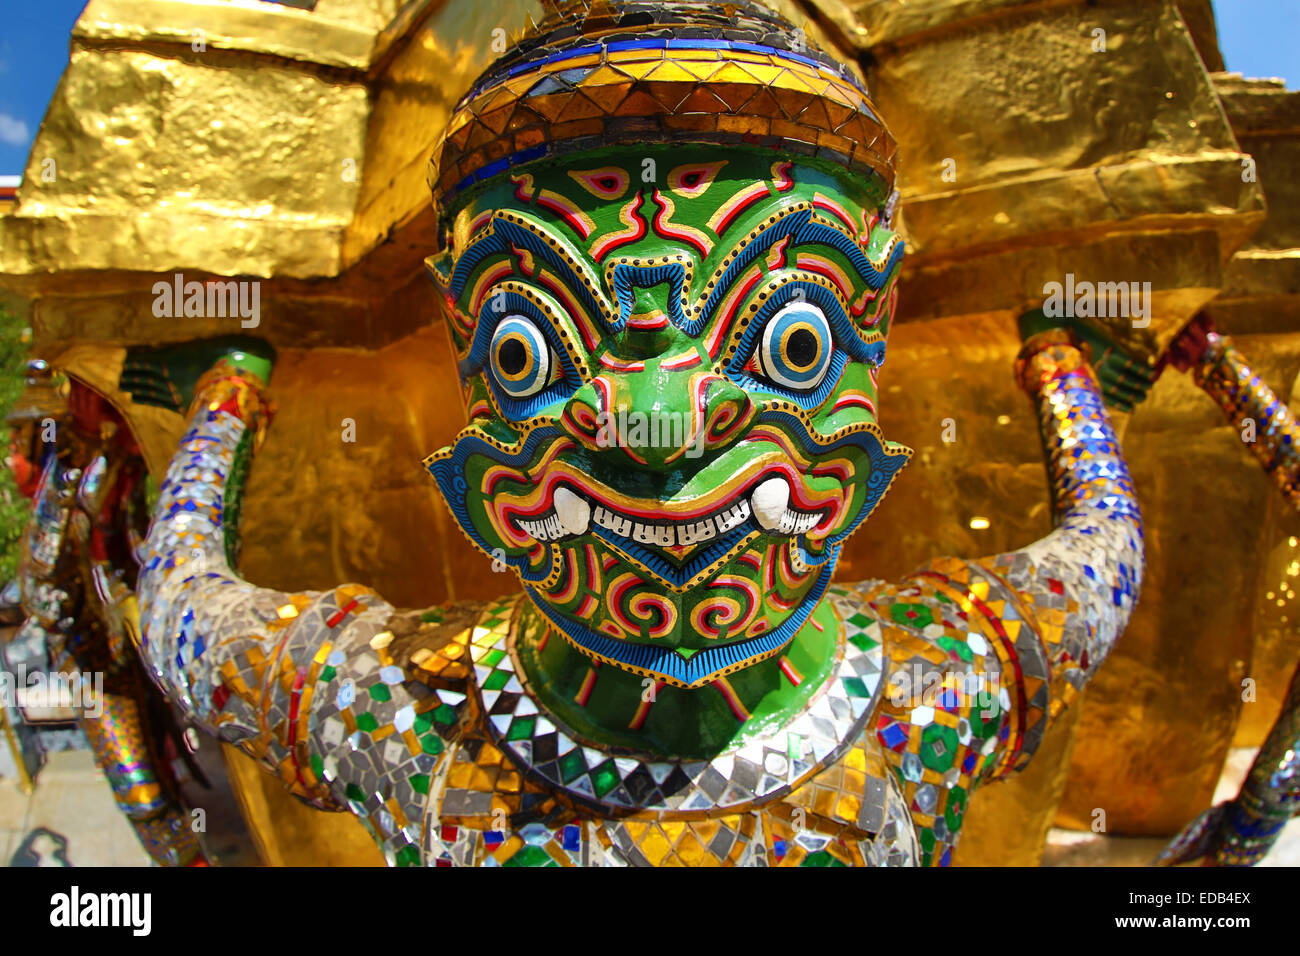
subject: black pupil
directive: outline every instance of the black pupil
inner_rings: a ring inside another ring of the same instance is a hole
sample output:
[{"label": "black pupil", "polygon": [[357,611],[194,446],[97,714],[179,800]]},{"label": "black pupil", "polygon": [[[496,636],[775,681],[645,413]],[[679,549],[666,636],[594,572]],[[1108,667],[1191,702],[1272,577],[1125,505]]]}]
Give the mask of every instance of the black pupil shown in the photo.
[{"label": "black pupil", "polygon": [[527,357],[525,346],[520,340],[511,338],[501,344],[498,353],[498,362],[503,372],[509,375],[517,375],[526,367]]},{"label": "black pupil", "polygon": [[809,329],[797,329],[787,340],[787,353],[790,364],[797,368],[805,368],[812,365],[817,355],[818,349],[818,342],[816,337]]}]

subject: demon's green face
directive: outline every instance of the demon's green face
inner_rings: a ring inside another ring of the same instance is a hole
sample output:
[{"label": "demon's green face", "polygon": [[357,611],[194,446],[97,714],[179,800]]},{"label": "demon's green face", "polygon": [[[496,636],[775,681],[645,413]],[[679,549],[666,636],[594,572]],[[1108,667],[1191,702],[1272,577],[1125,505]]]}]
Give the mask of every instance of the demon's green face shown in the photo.
[{"label": "demon's green face", "polygon": [[778,652],[806,620],[829,582],[841,542],[876,505],[911,452],[882,440],[875,418],[877,372],[883,359],[902,243],[878,221],[879,186],[844,173],[745,149],[679,146],[604,150],[502,176],[458,211],[444,252],[429,261],[444,300],[466,390],[469,425],[427,463],[461,528],[479,548],[518,573],[530,597],[561,633],[592,658],[678,686],[694,687]]}]

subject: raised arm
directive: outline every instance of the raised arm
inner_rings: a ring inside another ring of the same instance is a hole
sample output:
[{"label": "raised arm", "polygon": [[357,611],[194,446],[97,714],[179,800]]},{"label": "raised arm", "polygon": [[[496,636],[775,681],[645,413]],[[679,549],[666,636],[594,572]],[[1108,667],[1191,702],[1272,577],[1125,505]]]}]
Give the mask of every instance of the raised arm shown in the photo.
[{"label": "raised arm", "polygon": [[[1170,842],[1156,862],[1166,865],[1199,861],[1208,865],[1241,866],[1258,864],[1270,852],[1288,821],[1300,813],[1300,668],[1293,675],[1278,718],[1269,732],[1236,797],[1201,814]],[[1253,370],[1228,337],[1218,335],[1207,316],[1201,315],[1172,343],[1170,362],[1183,371],[1190,371],[1196,383],[1216,402],[1291,506],[1300,510],[1300,429],[1290,409]]]},{"label": "raised arm", "polygon": [[431,714],[444,703],[459,704],[458,694],[441,700],[436,692],[409,682],[390,654],[392,607],[369,588],[350,584],[319,592],[288,593],[247,584],[231,568],[238,533],[233,521],[242,477],[267,420],[267,404],[256,376],[223,362],[198,382],[186,432],[159,493],[139,586],[140,650],[153,675],[189,717],[273,770],[293,793],[323,808],[352,810],[372,832],[390,863],[413,863],[419,860],[422,819],[431,777],[447,751],[439,731],[451,732]]},{"label": "raised arm", "polygon": [[1300,508],[1300,427],[1290,409],[1254,371],[1229,337],[1217,334],[1207,317],[1199,316],[1172,345],[1170,357],[1172,364],[1184,371],[1190,370],[1196,383],[1215,401],[1231,424],[1241,431],[1243,440],[1292,507]]},{"label": "raised arm", "polygon": [[898,771],[908,799],[921,805],[920,836],[927,861],[941,863],[956,838],[968,791],[981,782],[1020,769],[1036,749],[1050,720],[1069,704],[1112,648],[1136,602],[1143,568],[1142,527],[1129,475],[1103,403],[1100,387],[1082,352],[1063,333],[1049,332],[1030,337],[1016,366],[1020,382],[1037,406],[1058,528],[1022,550],[973,561],[938,559],[897,585],[865,584],[853,589],[886,625],[889,680],[874,729]]}]

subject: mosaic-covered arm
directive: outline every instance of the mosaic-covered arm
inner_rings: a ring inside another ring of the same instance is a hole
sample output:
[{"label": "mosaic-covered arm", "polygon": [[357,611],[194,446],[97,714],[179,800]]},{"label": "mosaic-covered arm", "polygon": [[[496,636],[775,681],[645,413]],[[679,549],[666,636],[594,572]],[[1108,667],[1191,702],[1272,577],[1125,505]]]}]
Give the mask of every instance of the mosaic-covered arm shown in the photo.
[{"label": "mosaic-covered arm", "polygon": [[1260,750],[1236,799],[1227,806],[1211,856],[1215,864],[1228,866],[1252,865],[1261,861],[1273,847],[1288,821],[1300,814],[1300,668],[1294,674],[1280,714]]},{"label": "mosaic-covered arm", "polygon": [[[1260,862],[1274,846],[1288,820],[1300,813],[1300,668],[1294,674],[1280,714],[1255,759],[1238,795],[1231,801],[1212,808],[1193,821],[1169,843],[1157,862],[1166,864],[1196,861],[1222,866],[1249,866]],[[1290,409],[1254,372],[1229,338],[1215,333],[1207,317],[1199,316],[1174,344],[1171,354],[1175,366],[1192,372],[1195,381],[1218,404],[1234,428],[1255,439],[1245,442],[1292,506],[1300,509],[1300,430]]]},{"label": "mosaic-covered arm", "polygon": [[1036,405],[1056,527],[1050,535],[1018,551],[984,558],[974,564],[992,585],[1011,589],[1018,608],[1008,607],[1007,621],[1021,617],[1033,636],[1015,662],[1025,707],[1025,741],[1020,754],[1007,762],[1015,770],[1035,751],[1046,724],[1068,706],[1112,650],[1127,624],[1139,595],[1144,565],[1144,542],[1142,521],[1131,478],[1095,373],[1081,351],[1059,334],[1047,333],[1028,340],[1016,365],[1020,384]]},{"label": "mosaic-covered arm", "polygon": [[[1300,668],[1295,672],[1280,714],[1256,758],[1238,796],[1226,809],[1209,858],[1218,865],[1251,865],[1260,861],[1271,849],[1287,821],[1300,812]],[[1206,336],[1206,348],[1192,369],[1195,381],[1216,401],[1234,427],[1246,429],[1253,422],[1253,442],[1246,443],[1292,506],[1300,509],[1300,429],[1289,407],[1255,374],[1229,338],[1210,331]]]},{"label": "mosaic-covered arm", "polygon": [[430,774],[443,747],[429,713],[441,704],[436,692],[408,683],[388,652],[393,608],[373,591],[359,585],[343,585],[324,592],[289,593],[250,585],[233,572],[228,556],[236,539],[233,518],[242,474],[266,419],[265,402],[255,381],[221,365],[199,382],[185,433],[155,505],[139,587],[142,655],[157,681],[186,714],[222,740],[233,743],[276,773],[289,790],[321,807],[352,810],[371,830],[392,863],[418,860],[421,820]]},{"label": "mosaic-covered arm", "polygon": [[[899,754],[911,749],[926,758],[926,739],[900,747],[904,733],[914,737],[917,725],[933,721],[951,726],[956,734],[943,750],[959,750],[955,759],[923,759],[973,782],[1019,770],[1036,750],[1051,719],[1069,704],[1110,651],[1124,628],[1138,596],[1143,566],[1143,529],[1129,474],[1105,409],[1096,377],[1081,353],[1063,337],[1048,335],[1030,339],[1017,366],[1020,381],[1037,406],[1054,501],[1056,530],[1024,549],[973,561],[951,558],[934,561],[899,585],[878,587],[867,599],[901,630],[889,651],[892,671],[902,677],[891,681],[881,720],[899,727],[880,741]],[[942,686],[933,682],[936,668],[942,671]],[[937,693],[925,694],[927,680]]]},{"label": "mosaic-covered arm", "polygon": [[1242,430],[1247,445],[1293,507],[1300,508],[1300,428],[1289,408],[1254,372],[1229,338],[1211,331],[1207,333],[1204,350],[1191,368],[1195,382],[1217,403],[1233,426]]}]

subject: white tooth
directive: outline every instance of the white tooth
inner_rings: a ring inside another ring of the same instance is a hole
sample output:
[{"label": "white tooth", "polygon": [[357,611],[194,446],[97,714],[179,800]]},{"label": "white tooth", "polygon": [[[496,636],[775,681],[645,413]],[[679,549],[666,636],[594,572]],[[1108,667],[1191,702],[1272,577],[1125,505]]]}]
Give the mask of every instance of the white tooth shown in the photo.
[{"label": "white tooth", "polygon": [[779,525],[780,532],[784,534],[790,534],[794,533],[795,522],[797,519],[797,513],[791,510],[787,510],[780,520]]},{"label": "white tooth", "polygon": [[817,525],[820,516],[817,512],[804,514],[796,524],[796,529],[797,533],[804,533],[810,530]]},{"label": "white tooth", "polygon": [[721,532],[726,532],[743,522],[748,515],[748,505],[743,508],[738,504],[720,513],[716,518],[717,526]]},{"label": "white tooth", "polygon": [[633,522],[631,536],[636,542],[648,544],[655,543],[655,526]]},{"label": "white tooth", "polygon": [[679,543],[683,545],[690,545],[708,540],[715,536],[717,530],[711,520],[707,519],[692,524],[679,526],[677,530]]},{"label": "white tooth", "polygon": [[761,526],[768,530],[775,530],[787,509],[790,496],[789,486],[784,478],[774,477],[764,481],[754,489],[751,498],[754,515]]},{"label": "white tooth", "polygon": [[667,547],[673,546],[676,542],[674,529],[672,526],[662,525],[655,528],[656,535],[654,543],[660,546]]},{"label": "white tooth", "polygon": [[583,535],[589,530],[591,517],[591,507],[584,499],[561,487],[555,491],[553,501],[558,521],[570,535]]},{"label": "white tooth", "polygon": [[595,523],[615,533],[626,537],[632,534],[634,522],[602,506],[596,506],[594,513],[594,519]]}]

